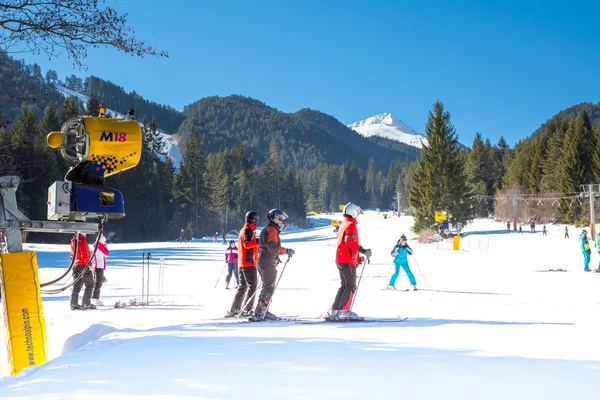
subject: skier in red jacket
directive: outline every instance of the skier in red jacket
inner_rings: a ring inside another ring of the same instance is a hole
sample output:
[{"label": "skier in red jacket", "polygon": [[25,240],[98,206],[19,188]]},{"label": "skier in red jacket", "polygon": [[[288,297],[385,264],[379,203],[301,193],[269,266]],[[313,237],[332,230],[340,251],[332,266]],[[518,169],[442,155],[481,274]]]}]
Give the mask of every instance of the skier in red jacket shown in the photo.
[{"label": "skier in red jacket", "polygon": [[359,239],[357,227],[357,219],[358,215],[363,213],[360,207],[352,203],[347,203],[343,209],[343,214],[345,219],[339,227],[338,236],[338,241],[336,255],[336,263],[340,274],[341,284],[332,306],[331,314],[326,318],[332,320],[357,320],[361,318],[355,313],[351,311],[352,302],[356,291],[356,270],[360,263],[360,258],[359,253],[363,253],[369,260],[373,252],[369,249],[364,249],[359,243]]},{"label": "skier in red jacket", "polygon": [[257,212],[253,211],[248,211],[245,218],[246,222],[239,233],[238,246],[239,249],[237,261],[239,269],[240,282],[230,310],[226,315],[226,319],[239,316],[251,316],[253,307],[255,294],[258,286],[258,275],[256,266],[258,257],[258,242],[255,234],[256,226],[259,221],[259,216]]},{"label": "skier in red jacket", "polygon": [[[92,304],[90,304],[94,288],[94,280],[90,262],[90,253],[89,246],[87,242],[85,234],[79,234],[78,238],[77,253],[73,255],[74,251],[75,237],[71,241],[71,259],[75,256],[75,261],[73,271],[73,279],[76,283],[72,286],[71,301],[70,299],[71,310],[92,309],[97,308]],[[85,285],[84,296],[83,294],[82,305],[78,305],[78,297],[83,285]],[[82,275],[81,279],[77,279]]]}]

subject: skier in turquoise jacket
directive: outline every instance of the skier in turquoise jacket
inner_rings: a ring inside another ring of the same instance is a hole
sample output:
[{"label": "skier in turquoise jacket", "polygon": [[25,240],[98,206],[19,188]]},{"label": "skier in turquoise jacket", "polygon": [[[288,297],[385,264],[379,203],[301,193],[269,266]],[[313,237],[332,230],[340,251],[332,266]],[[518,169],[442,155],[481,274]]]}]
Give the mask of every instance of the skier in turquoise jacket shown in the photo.
[{"label": "skier in turquoise jacket", "polygon": [[408,255],[413,254],[412,249],[408,246],[406,237],[402,235],[399,242],[400,242],[394,252],[395,257],[394,262],[395,270],[393,275],[392,275],[387,288],[389,289],[396,290],[395,285],[396,281],[399,276],[401,267],[405,271],[409,279],[410,283],[413,287],[413,290],[417,290],[416,285],[416,281],[414,276],[410,269],[408,262]]},{"label": "skier in turquoise jacket", "polygon": [[584,258],[584,270],[585,272],[589,272],[590,270],[589,266],[590,262],[590,257],[591,251],[588,240],[587,235],[587,231],[583,230],[580,237],[580,248],[583,254]]}]

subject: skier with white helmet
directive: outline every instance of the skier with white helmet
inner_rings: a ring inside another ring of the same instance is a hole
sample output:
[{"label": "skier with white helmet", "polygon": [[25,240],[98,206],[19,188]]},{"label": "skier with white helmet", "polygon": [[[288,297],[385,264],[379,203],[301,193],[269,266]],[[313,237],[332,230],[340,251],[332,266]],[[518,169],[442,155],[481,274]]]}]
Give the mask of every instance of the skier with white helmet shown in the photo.
[{"label": "skier with white helmet", "polygon": [[357,216],[363,213],[360,207],[350,202],[345,205],[343,209],[344,220],[341,224],[338,233],[338,239],[336,255],[336,263],[340,274],[341,284],[334,301],[331,312],[326,319],[331,320],[360,320],[361,318],[355,313],[351,311],[351,307],[356,290],[356,272],[360,262],[359,252],[363,254],[369,259],[372,254],[372,250],[363,248],[359,243],[359,239],[357,227]]}]

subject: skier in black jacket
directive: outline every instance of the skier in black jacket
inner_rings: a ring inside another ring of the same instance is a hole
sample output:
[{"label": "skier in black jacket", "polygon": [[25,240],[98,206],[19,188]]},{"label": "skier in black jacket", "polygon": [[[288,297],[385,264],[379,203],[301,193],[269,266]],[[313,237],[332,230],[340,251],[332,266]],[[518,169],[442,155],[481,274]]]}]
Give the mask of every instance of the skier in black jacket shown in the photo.
[{"label": "skier in black jacket", "polygon": [[280,263],[279,256],[285,254],[290,258],[296,253],[292,249],[281,247],[280,232],[284,225],[284,220],[288,218],[286,213],[278,209],[272,209],[267,216],[269,222],[266,228],[262,230],[259,239],[258,269],[262,282],[262,287],[255,313],[255,320],[278,320],[279,318],[268,311],[269,304],[275,289],[277,274],[276,266]]}]

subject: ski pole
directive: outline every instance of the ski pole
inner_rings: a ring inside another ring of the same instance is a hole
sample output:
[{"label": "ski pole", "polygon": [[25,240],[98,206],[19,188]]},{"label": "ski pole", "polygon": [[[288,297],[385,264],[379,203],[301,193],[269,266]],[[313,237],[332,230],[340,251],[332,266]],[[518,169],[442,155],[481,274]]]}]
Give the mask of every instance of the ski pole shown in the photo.
[{"label": "ski pole", "polygon": [[358,280],[356,290],[353,297],[350,307],[348,315],[348,321],[350,318],[350,312],[352,311],[357,295],[360,285],[362,278],[366,265],[367,258],[363,258],[362,262],[363,268],[362,267],[361,273]]},{"label": "ski pole", "polygon": [[285,270],[285,269],[291,258],[289,255],[283,267],[275,286],[271,295],[271,298],[267,304],[262,316],[261,315],[261,320],[265,320],[264,319],[272,301],[273,296],[277,288]]},{"label": "ski pole", "polygon": [[224,267],[223,267],[217,280],[215,286],[216,289],[217,287],[219,282],[222,275],[224,271],[227,266],[227,261],[225,261]]},{"label": "ski pole", "polygon": [[256,295],[262,287],[262,281],[261,284],[259,284],[253,294],[245,301],[240,309],[236,315],[236,317],[234,318],[238,319],[249,303],[252,302]]},{"label": "ski pole", "polygon": [[389,269],[388,270],[387,277],[386,275],[387,281],[388,282],[390,281],[390,277],[392,270],[392,269],[394,266],[394,262],[392,262]]},{"label": "ski pole", "polygon": [[428,285],[425,276],[420,268],[416,258],[413,253],[412,255],[415,262],[415,264],[416,264],[420,274],[422,277],[426,286],[428,287]]}]

